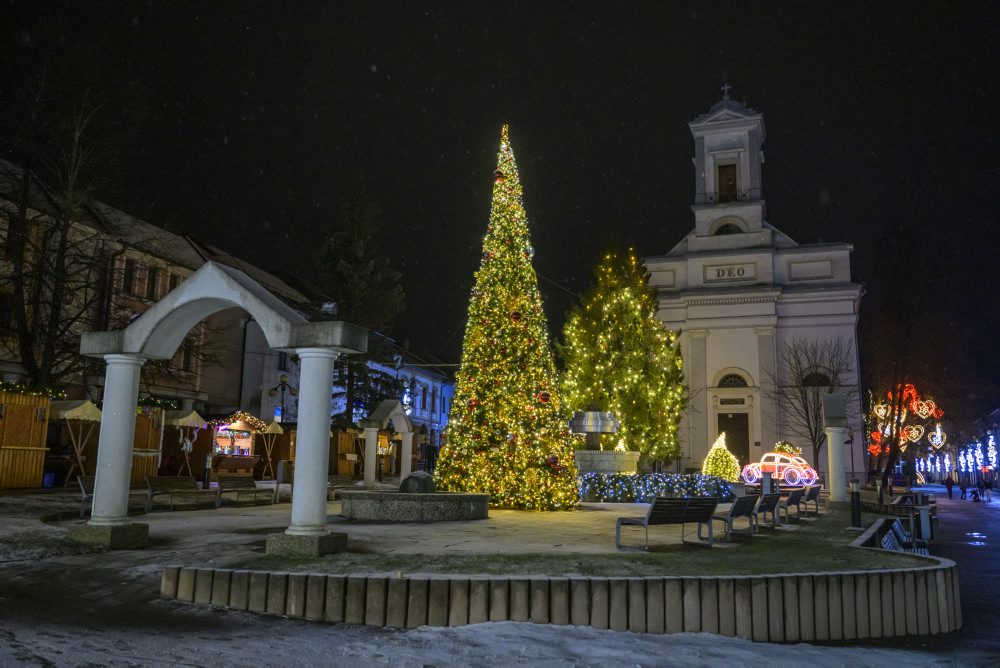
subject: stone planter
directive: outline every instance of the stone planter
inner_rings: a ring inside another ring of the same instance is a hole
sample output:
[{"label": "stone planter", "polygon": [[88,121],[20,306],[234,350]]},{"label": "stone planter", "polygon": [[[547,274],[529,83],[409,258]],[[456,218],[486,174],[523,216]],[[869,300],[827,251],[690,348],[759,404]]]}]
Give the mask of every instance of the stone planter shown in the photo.
[{"label": "stone planter", "polygon": [[615,473],[636,474],[640,453],[632,451],[608,451],[586,450],[575,450],[575,458],[580,474],[591,473],[611,474]]},{"label": "stone planter", "polygon": [[429,493],[385,492],[369,491],[339,491],[338,495],[342,502],[341,515],[349,520],[371,522],[426,522],[488,519],[489,494],[433,492]]}]

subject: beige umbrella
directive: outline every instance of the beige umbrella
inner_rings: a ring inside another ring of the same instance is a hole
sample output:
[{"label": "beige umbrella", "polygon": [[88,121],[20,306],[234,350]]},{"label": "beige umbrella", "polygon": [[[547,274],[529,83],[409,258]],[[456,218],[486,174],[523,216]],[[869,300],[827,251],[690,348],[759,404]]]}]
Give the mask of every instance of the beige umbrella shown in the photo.
[{"label": "beige umbrella", "polygon": [[101,420],[101,412],[94,403],[88,400],[63,400],[51,402],[50,413],[50,418],[65,419],[74,451],[74,458],[63,485],[68,484],[77,468],[82,476],[84,472],[84,456],[83,451],[86,443]]},{"label": "beige umbrella", "polygon": [[166,424],[177,428],[181,451],[185,458],[178,469],[177,476],[181,477],[186,467],[188,476],[193,477],[193,473],[190,466],[189,456],[193,449],[193,445],[199,431],[207,426],[206,422],[196,411],[166,411]]},{"label": "beige umbrella", "polygon": [[272,479],[276,476],[272,466],[272,451],[278,435],[283,434],[283,429],[277,421],[271,421],[266,428],[257,432],[261,437],[264,444],[265,452],[265,469],[263,475],[267,479],[269,472]]}]

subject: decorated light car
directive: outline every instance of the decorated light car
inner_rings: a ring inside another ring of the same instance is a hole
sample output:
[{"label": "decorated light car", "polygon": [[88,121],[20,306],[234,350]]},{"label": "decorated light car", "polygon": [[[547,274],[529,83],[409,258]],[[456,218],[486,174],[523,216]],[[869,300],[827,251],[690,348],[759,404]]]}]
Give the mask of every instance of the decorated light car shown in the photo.
[{"label": "decorated light car", "polygon": [[779,452],[771,452],[764,455],[759,463],[753,463],[743,467],[742,476],[746,483],[753,484],[760,480],[764,472],[770,472],[774,478],[782,480],[789,485],[811,485],[818,477],[816,471],[801,457]]}]

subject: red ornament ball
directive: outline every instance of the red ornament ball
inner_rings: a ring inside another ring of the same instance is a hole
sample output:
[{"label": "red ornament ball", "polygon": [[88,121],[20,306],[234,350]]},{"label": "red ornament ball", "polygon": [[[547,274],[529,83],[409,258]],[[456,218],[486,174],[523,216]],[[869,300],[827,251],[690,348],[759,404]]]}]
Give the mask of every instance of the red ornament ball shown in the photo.
[{"label": "red ornament ball", "polygon": [[550,393],[546,391],[543,391],[538,394],[538,399],[542,404],[546,404],[550,402],[551,397]]},{"label": "red ornament ball", "polygon": [[547,462],[550,466],[554,467],[558,466],[559,460],[557,455],[553,454],[548,456]]},{"label": "red ornament ball", "polygon": [[467,404],[470,409],[473,409],[477,407],[479,403],[477,398],[472,398],[468,400]]},{"label": "red ornament ball", "polygon": [[499,183],[503,181],[504,180],[504,176],[501,170],[497,169],[498,170],[495,170],[493,175],[494,177],[494,181],[495,183]]},{"label": "red ornament ball", "polygon": [[514,322],[518,322],[522,319],[522,315],[519,311],[515,310],[510,313],[510,317]]}]

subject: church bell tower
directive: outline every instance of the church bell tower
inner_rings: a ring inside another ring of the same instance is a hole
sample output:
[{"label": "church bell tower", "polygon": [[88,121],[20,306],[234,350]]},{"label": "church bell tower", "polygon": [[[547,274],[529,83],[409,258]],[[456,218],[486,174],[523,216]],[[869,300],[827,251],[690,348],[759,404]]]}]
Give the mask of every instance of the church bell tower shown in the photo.
[{"label": "church bell tower", "polygon": [[765,140],[765,129],[762,115],[729,97],[730,85],[722,86],[723,98],[712,106],[708,112],[699,116],[689,123],[695,146],[694,164],[695,170],[695,202],[692,208],[695,215],[696,237],[712,237],[722,235],[758,233],[764,229],[765,207],[762,188],[763,145]]}]

